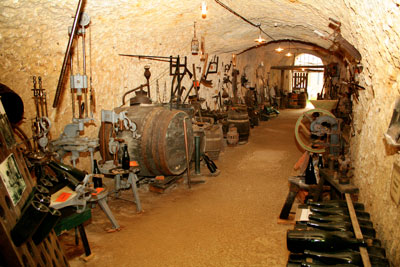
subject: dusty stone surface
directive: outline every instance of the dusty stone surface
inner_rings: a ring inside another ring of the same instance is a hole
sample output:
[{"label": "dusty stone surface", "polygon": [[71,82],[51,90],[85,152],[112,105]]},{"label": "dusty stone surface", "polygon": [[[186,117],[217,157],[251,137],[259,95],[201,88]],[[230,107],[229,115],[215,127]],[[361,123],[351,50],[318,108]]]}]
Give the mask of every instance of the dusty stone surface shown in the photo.
[{"label": "dusty stone surface", "polygon": [[[227,148],[216,163],[222,174],[216,177],[205,177],[206,183],[195,185],[189,191],[183,183],[163,195],[156,195],[150,192],[140,191],[144,213],[139,215],[135,213],[135,204],[120,200],[110,199],[108,203],[123,230],[113,233],[107,233],[103,230],[110,227],[110,223],[99,208],[94,209],[92,221],[86,228],[89,241],[95,257],[85,264],[78,259],[70,260],[71,266],[108,266],[112,265],[127,266],[286,266],[288,252],[286,248],[286,229],[293,229],[292,225],[277,224],[277,220],[288,191],[287,177],[294,174],[293,166],[302,153],[296,149],[293,133],[294,123],[299,115],[299,111],[284,111],[278,118],[263,123],[252,130],[248,144]],[[129,199],[133,199],[131,191],[124,191],[123,196]],[[208,173],[205,168],[202,173]]]},{"label": "dusty stone surface", "polygon": [[390,193],[390,188],[393,163],[400,164],[400,158],[394,150],[388,147],[383,135],[387,131],[392,115],[395,100],[399,95],[400,68],[399,35],[400,31],[399,22],[399,1],[372,2],[368,5],[362,4],[363,1],[349,1],[345,4],[351,9],[348,19],[353,22],[351,34],[348,35],[349,40],[358,48],[363,56],[364,71],[362,77],[362,84],[367,89],[361,93],[360,102],[355,105],[354,113],[355,135],[352,139],[352,156],[355,169],[355,182],[360,188],[361,199],[367,206],[367,210],[371,213],[378,235],[386,248],[393,266],[400,266],[400,245],[399,241],[400,231],[398,224],[400,217],[400,207],[391,200]]},{"label": "dusty stone surface", "polygon": [[[355,168],[355,180],[361,191],[361,199],[365,202],[375,221],[379,239],[383,240],[393,264],[400,265],[400,231],[397,225],[400,216],[399,207],[392,202],[389,195],[390,179],[393,163],[400,163],[399,155],[387,151],[383,135],[389,125],[395,97],[399,96],[400,68],[399,41],[400,31],[399,0],[393,0],[346,0],[342,1],[278,0],[268,2],[252,0],[241,1],[225,0],[224,2],[242,15],[258,24],[276,40],[285,39],[308,41],[329,49],[331,42],[314,35],[314,29],[326,35],[332,32],[328,27],[329,17],[342,21],[342,34],[362,53],[364,70],[360,83],[368,89],[361,94],[359,103],[355,105],[354,124],[356,135],[352,140],[352,155]],[[253,41],[258,35],[258,30],[225,10],[214,1],[208,1],[209,13],[206,19],[200,19],[200,0],[142,1],[86,1],[85,11],[92,16],[91,26],[93,87],[96,91],[97,101],[96,126],[87,127],[85,135],[97,136],[101,109],[111,109],[120,105],[122,93],[145,82],[143,75],[143,65],[151,64],[153,92],[158,78],[162,96],[165,83],[168,91],[171,82],[166,63],[153,62],[119,57],[118,53],[161,55],[165,56],[174,55],[188,56],[189,65],[203,66],[198,58],[190,56],[190,44],[193,34],[193,20],[198,21],[197,35],[206,37],[206,53],[220,55],[220,62],[229,62],[231,55],[254,45]],[[0,2],[0,81],[21,95],[25,105],[26,123],[21,127],[30,134],[30,120],[35,114],[30,90],[32,86],[31,75],[42,76],[44,88],[48,89],[49,103],[52,103],[68,38],[67,29],[72,23],[77,1],[49,0],[6,0]],[[52,135],[57,138],[64,127],[71,119],[70,97],[67,82],[61,103],[57,110],[50,108],[50,117],[54,124]],[[201,96],[206,98],[211,106],[221,75],[213,75],[214,89],[201,90]],[[191,81],[186,78],[183,82],[187,88]],[[81,166],[87,168],[88,162],[82,161]],[[78,56],[74,53],[75,66]]]}]

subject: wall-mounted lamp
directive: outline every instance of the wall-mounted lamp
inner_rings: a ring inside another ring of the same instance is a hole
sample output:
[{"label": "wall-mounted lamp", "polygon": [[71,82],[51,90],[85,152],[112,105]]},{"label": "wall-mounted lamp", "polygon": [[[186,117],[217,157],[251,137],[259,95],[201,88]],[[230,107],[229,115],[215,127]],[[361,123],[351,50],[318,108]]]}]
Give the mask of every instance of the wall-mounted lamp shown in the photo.
[{"label": "wall-mounted lamp", "polygon": [[201,14],[203,19],[205,19],[207,15],[207,11],[208,9],[206,1],[202,1],[201,8]]}]

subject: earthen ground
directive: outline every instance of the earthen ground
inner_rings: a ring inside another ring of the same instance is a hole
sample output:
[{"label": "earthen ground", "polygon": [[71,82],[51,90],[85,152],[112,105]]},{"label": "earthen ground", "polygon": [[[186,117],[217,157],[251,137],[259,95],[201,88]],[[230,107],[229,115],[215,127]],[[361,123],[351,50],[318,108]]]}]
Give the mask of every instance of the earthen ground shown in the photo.
[{"label": "earthen ground", "polygon": [[[205,177],[205,183],[195,185],[189,190],[184,183],[178,184],[163,194],[148,192],[143,188],[139,189],[144,210],[143,214],[137,214],[134,203],[123,200],[110,198],[108,203],[122,229],[116,232],[109,233],[105,231],[112,226],[99,207],[93,209],[91,222],[85,227],[93,255],[86,263],[76,255],[83,254],[82,248],[70,244],[74,233],[63,234],[62,239],[72,266],[209,266],[286,266],[288,252],[286,248],[286,230],[294,226],[277,223],[279,214],[288,192],[288,176],[296,174],[292,167],[301,155],[301,151],[297,148],[294,135],[294,125],[303,110],[283,110],[278,117],[268,121],[261,122],[259,126],[252,129],[248,144],[232,147],[227,147],[216,162],[221,174],[217,177]],[[124,198],[133,199],[132,191],[123,191]]]}]

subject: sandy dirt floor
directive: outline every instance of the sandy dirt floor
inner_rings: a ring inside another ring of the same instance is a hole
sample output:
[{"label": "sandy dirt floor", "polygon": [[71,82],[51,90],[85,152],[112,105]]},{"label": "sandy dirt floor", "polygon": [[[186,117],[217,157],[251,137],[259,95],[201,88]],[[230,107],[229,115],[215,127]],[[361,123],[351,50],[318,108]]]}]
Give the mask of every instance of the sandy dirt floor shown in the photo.
[{"label": "sandy dirt floor", "polygon": [[[109,197],[109,206],[122,228],[119,232],[107,233],[106,229],[111,227],[110,222],[98,206],[93,209],[91,222],[85,227],[93,255],[87,263],[74,256],[83,254],[82,248],[68,244],[68,239],[72,239],[73,232],[63,235],[62,239],[69,256],[71,266],[186,266],[286,266],[288,252],[286,248],[286,230],[294,227],[277,223],[279,214],[288,192],[288,177],[297,173],[292,168],[301,154],[295,143],[294,132],[294,125],[303,110],[283,110],[279,116],[252,129],[248,144],[226,148],[216,163],[222,174],[216,177],[205,177],[205,183],[195,185],[189,190],[184,183],[177,184],[163,194],[148,192],[145,187],[140,189],[140,196],[144,212],[137,215],[134,203]],[[123,191],[122,196],[129,199],[133,199],[132,191]]]}]

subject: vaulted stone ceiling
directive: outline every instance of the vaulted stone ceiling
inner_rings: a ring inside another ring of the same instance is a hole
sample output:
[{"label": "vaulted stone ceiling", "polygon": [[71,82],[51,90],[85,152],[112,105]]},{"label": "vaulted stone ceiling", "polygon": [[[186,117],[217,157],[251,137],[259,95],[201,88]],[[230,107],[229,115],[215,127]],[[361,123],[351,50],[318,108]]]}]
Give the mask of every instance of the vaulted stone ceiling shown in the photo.
[{"label": "vaulted stone ceiling", "polygon": [[[226,9],[216,1],[207,0],[208,12],[206,19],[202,19],[200,13],[201,1],[178,0],[166,1],[117,1],[113,0],[106,4],[86,1],[86,9],[94,18],[115,26],[115,38],[122,38],[118,41],[127,39],[144,41],[150,43],[161,43],[166,46],[176,46],[182,42],[186,42],[188,49],[193,33],[193,22],[197,21],[197,37],[205,36],[207,50],[210,54],[237,53],[255,45],[254,39],[259,35],[259,29],[246,22]],[[256,25],[260,24],[262,30],[269,35],[261,34],[268,41],[287,39],[311,42],[326,48],[330,48],[331,42],[318,37],[314,32],[315,29],[326,36],[333,32],[328,26],[330,17],[342,22],[344,33],[350,26],[345,18],[348,10],[343,1],[315,1],[309,0],[303,1],[287,0],[255,1],[257,0],[242,1],[222,0],[221,2]]]},{"label": "vaulted stone ceiling", "polygon": [[[371,213],[379,235],[382,239],[394,266],[400,266],[400,229],[397,225],[400,218],[399,206],[394,205],[389,194],[391,172],[394,163],[400,164],[400,155],[390,154],[383,139],[393,112],[394,101],[400,94],[400,0],[219,0],[254,24],[260,24],[262,29],[272,38],[262,35],[267,40],[294,40],[313,43],[326,49],[330,48],[332,42],[319,37],[314,30],[328,36],[333,31],[328,26],[330,18],[340,21],[342,35],[361,52],[364,69],[359,83],[367,89],[360,92],[359,100],[353,104],[353,126],[355,133],[351,140],[353,164],[355,168],[355,182],[360,188],[360,197]],[[207,19],[202,19],[200,13],[201,0],[85,0],[85,10],[91,17],[89,36],[91,40],[90,59],[88,63],[93,69],[93,86],[96,90],[97,109],[112,109],[121,104],[120,98],[126,90],[144,83],[143,66],[150,63],[152,74],[150,82],[153,89],[159,82],[161,92],[172,84],[166,63],[120,57],[119,53],[156,55],[163,56],[175,55],[188,56],[189,65],[203,66],[198,57],[191,56],[190,45],[193,35],[193,23],[197,20],[197,37],[205,36],[205,49],[208,54],[220,56],[220,61],[229,62],[232,53],[239,53],[255,45],[254,39],[258,37],[259,29],[249,24],[225,9],[214,0],[205,0],[208,5]],[[25,104],[26,130],[30,132],[30,120],[35,114],[31,92],[33,75],[42,75],[43,85],[47,90],[49,102],[53,100],[68,39],[67,29],[72,23],[78,0],[1,0],[0,8],[0,82],[6,84],[21,96]],[[58,109],[50,109],[50,119],[54,122],[53,137],[57,136],[71,119],[71,106],[66,81],[63,98]],[[97,126],[89,127],[84,132],[90,136],[97,136],[100,117],[100,111],[95,114]],[[214,78],[216,87],[199,92],[212,96],[217,88],[220,77]],[[255,59],[258,53],[242,53],[239,58]],[[74,63],[76,67],[78,53],[74,53]],[[185,83],[190,84],[191,80],[186,78]]]}]

